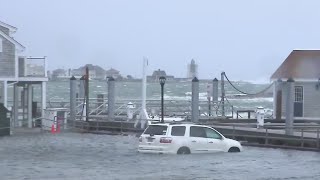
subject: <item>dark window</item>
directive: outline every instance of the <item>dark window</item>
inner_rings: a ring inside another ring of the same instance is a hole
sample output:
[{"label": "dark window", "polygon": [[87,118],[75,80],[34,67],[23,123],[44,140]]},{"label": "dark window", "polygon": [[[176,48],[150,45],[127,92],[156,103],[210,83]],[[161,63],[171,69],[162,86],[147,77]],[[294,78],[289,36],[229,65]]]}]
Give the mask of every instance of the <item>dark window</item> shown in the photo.
[{"label": "dark window", "polygon": [[157,135],[166,135],[167,129],[168,126],[156,125],[149,125],[145,131],[144,134]]},{"label": "dark window", "polygon": [[294,98],[295,102],[303,102],[303,87],[301,86],[295,86],[295,100]]},{"label": "dark window", "polygon": [[294,117],[303,117],[303,86],[295,86],[294,93]]},{"label": "dark window", "polygon": [[201,137],[206,138],[206,135],[205,128],[202,127],[192,126],[190,128],[190,137]]},{"label": "dark window", "polygon": [[172,128],[171,135],[174,136],[184,136],[185,134],[186,127],[184,126],[173,126]]},{"label": "dark window", "polygon": [[214,130],[213,129],[205,128],[206,136],[208,138],[218,139],[222,139],[222,136]]}]

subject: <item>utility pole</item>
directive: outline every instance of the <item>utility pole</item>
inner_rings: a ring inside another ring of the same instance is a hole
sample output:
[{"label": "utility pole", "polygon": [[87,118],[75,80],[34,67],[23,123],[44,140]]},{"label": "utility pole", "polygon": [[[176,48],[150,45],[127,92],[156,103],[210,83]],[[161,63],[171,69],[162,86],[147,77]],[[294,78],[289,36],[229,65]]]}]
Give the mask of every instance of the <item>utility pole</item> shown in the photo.
[{"label": "utility pole", "polygon": [[221,75],[221,97],[222,111],[222,117],[225,117],[225,93],[224,84],[224,80],[225,72],[222,72]]}]

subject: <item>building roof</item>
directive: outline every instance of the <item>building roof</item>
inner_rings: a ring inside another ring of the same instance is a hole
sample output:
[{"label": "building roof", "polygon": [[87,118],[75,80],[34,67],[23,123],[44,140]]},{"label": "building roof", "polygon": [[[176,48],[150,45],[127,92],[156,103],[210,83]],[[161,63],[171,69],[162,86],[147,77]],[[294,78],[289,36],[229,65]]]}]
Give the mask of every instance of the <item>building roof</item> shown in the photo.
[{"label": "building roof", "polygon": [[8,24],[1,21],[0,22],[0,26],[2,26],[9,29],[9,31],[13,33],[17,31],[17,28],[13,26]]},{"label": "building roof", "polygon": [[106,73],[111,74],[117,74],[121,71],[115,70],[117,69],[110,68],[110,69],[106,71]]},{"label": "building roof", "polygon": [[158,69],[157,71],[154,71],[152,75],[153,77],[166,76],[166,72],[163,70]]},{"label": "building roof", "polygon": [[283,79],[294,78],[292,79],[307,80],[318,80],[320,77],[320,50],[293,50],[285,60],[280,66],[273,74],[271,77],[271,80]]},{"label": "building roof", "polygon": [[[0,29],[0,35],[12,43],[15,44],[16,48],[22,51],[26,48],[25,47],[13,38],[8,35],[2,31]],[[11,32],[15,32],[17,29],[17,28],[5,23],[0,21],[0,26],[2,26],[9,29]]]},{"label": "building roof", "polygon": [[52,74],[62,74],[66,73],[66,70],[62,69],[56,69],[52,71]]}]

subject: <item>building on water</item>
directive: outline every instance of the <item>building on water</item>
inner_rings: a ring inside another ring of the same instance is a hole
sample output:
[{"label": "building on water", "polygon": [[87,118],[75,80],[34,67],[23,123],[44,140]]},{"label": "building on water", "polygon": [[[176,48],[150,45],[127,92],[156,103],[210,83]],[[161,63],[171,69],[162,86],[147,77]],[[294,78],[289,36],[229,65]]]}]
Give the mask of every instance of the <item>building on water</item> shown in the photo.
[{"label": "building on water", "polygon": [[294,119],[320,120],[320,77],[320,50],[293,50],[271,77],[271,81],[275,82],[274,95],[274,114],[284,119],[285,115],[286,105],[286,101],[288,94],[286,90],[286,84],[288,79],[291,78],[294,80],[294,87],[293,93],[289,96],[292,96],[294,105],[293,107]]},{"label": "building on water", "polygon": [[[40,105],[41,103],[41,109],[46,109],[46,83],[48,80],[47,76],[46,57],[36,57],[22,56],[25,47],[13,38],[13,34],[17,31],[17,28],[3,22],[0,22],[0,80],[1,84],[0,91],[0,102],[3,103],[5,107],[12,107],[12,116],[16,127],[17,126],[23,126],[32,127],[33,123],[32,119],[35,114],[35,104],[33,96],[33,86],[40,86],[41,92]],[[12,90],[14,92],[9,93],[8,90]],[[8,94],[12,94],[12,97],[8,97]]]},{"label": "building on water", "polygon": [[190,64],[188,64],[187,78],[189,79],[193,79],[194,77],[198,77],[198,65],[196,64],[194,59],[192,59]]},{"label": "building on water", "polygon": [[122,75],[119,73],[121,72],[113,68],[108,69],[106,72],[106,76],[105,74],[104,78],[107,77],[112,77],[116,80],[121,80],[122,79]]},{"label": "building on water", "polygon": [[163,70],[158,69],[158,70],[152,72],[154,73],[150,76],[147,76],[147,81],[152,82],[158,82],[160,77],[162,77],[162,76],[166,78],[166,81],[173,81],[175,79],[174,76],[170,75],[166,75],[168,74]]}]

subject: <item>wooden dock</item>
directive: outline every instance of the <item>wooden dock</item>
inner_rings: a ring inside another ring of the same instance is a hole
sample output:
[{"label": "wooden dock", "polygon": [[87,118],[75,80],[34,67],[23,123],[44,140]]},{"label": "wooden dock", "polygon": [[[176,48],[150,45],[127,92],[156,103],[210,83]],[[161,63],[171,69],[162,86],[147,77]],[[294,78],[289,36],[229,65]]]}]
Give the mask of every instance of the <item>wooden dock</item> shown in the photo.
[{"label": "wooden dock", "polygon": [[[283,124],[275,123],[268,123],[265,127],[257,129],[253,123],[246,123],[236,122],[238,123],[228,122],[223,123],[219,122],[208,122],[198,123],[201,124],[210,126],[221,132],[225,136],[239,141],[243,144],[241,145],[250,146],[292,149],[301,150],[320,151],[320,144],[319,132],[320,126],[313,123],[299,123],[295,124],[294,132],[293,136],[287,135],[286,136]],[[71,124],[74,130],[88,133],[105,134],[121,134],[125,135],[135,133],[138,137],[143,131],[143,129],[135,128],[134,126],[134,122],[120,121],[112,121],[92,120],[87,122],[85,121],[76,121]]]}]

